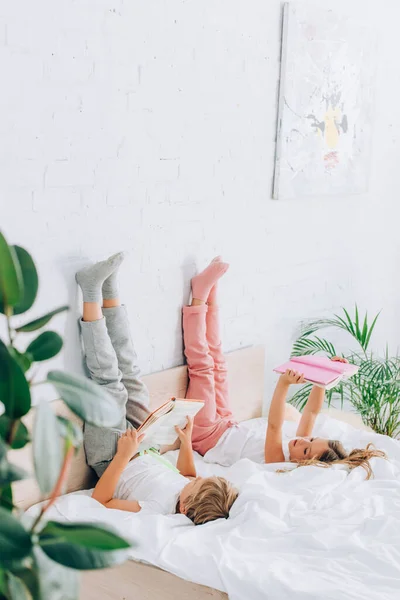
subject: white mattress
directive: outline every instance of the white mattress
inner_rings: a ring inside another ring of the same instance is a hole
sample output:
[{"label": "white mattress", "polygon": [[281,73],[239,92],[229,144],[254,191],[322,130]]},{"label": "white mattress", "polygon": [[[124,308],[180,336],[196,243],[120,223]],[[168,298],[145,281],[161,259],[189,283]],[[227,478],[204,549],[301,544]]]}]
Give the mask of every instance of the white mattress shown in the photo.
[{"label": "white mattress", "polygon": [[[276,473],[277,465],[259,465],[243,459],[229,469],[204,463],[200,456],[195,457],[200,475],[222,474],[239,487],[240,495],[229,519],[194,527],[184,515],[147,516],[106,509],[89,497],[90,492],[81,492],[61,497],[51,510],[49,517],[69,521],[107,522],[138,543],[131,551],[131,559],[148,562],[188,580],[226,591],[231,600],[301,600],[398,600],[400,592],[400,443],[386,437],[355,429],[349,425],[320,415],[314,435],[339,439],[349,448],[363,447],[370,441],[387,452],[391,460],[373,459],[372,463],[375,478],[366,482],[364,471],[359,468],[350,473],[343,467],[328,468],[304,467],[282,474]],[[265,428],[265,421],[257,418],[251,426]]]}]

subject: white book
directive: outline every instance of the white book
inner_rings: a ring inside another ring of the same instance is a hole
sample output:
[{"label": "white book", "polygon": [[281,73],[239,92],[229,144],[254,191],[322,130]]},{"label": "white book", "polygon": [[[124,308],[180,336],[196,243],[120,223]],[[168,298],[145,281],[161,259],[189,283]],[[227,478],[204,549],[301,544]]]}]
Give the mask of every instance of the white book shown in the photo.
[{"label": "white book", "polygon": [[174,427],[184,428],[187,422],[187,417],[194,417],[201,409],[205,403],[199,400],[194,400],[171,398],[170,400],[151,413],[138,429],[138,434],[145,434],[145,437],[139,446],[138,451],[140,452],[153,447],[172,445],[178,437]]}]

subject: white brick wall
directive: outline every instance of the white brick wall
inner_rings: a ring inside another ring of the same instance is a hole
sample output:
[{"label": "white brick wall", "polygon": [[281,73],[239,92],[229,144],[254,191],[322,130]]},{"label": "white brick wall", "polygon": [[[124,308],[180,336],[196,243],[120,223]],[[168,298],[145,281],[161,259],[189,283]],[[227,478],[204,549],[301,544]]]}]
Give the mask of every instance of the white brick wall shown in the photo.
[{"label": "white brick wall", "polygon": [[379,65],[376,84],[377,110],[372,153],[370,192],[362,196],[294,202],[271,202],[276,123],[280,41],[281,2],[277,0],[57,0],[0,0],[0,68],[2,87],[0,98],[0,226],[11,241],[29,247],[40,266],[41,291],[32,316],[68,301],[72,312],[53,323],[66,336],[65,352],[54,364],[70,369],[80,369],[81,360],[77,335],[78,297],[73,276],[77,267],[121,249],[130,251],[121,282],[122,296],[129,308],[143,372],[154,371],[182,363],[180,307],[188,298],[190,276],[216,253],[222,253],[232,266],[221,287],[224,338],[226,350],[261,342],[267,346],[267,396],[273,384],[272,365],[287,357],[299,320],[357,302],[371,311],[384,308],[375,345],[378,350],[387,339],[395,351],[400,328],[397,314],[400,292],[397,274],[398,256],[400,121],[398,102],[400,87],[398,22],[400,15],[399,0],[353,0],[333,4],[376,27],[380,38]]}]

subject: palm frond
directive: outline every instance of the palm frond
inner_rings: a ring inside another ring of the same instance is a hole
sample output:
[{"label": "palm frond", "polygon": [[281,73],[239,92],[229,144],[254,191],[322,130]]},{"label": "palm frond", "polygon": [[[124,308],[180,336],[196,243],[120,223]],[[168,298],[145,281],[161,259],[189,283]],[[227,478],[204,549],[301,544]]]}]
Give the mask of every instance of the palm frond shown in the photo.
[{"label": "palm frond", "polygon": [[371,325],[368,330],[365,338],[365,342],[364,349],[367,350],[368,348],[372,333],[375,327],[376,323],[381,311],[379,311],[376,315]]},{"label": "palm frond", "polygon": [[346,320],[342,319],[336,315],[335,315],[339,320],[343,320],[344,322],[344,327],[355,339],[359,340],[358,334],[359,330],[358,308],[356,304],[355,311],[355,318],[354,323],[350,316],[347,310],[343,307],[342,308],[342,309],[345,314],[346,318]]},{"label": "palm frond", "polygon": [[300,337],[305,337],[309,336],[322,329],[333,327],[338,327],[336,319],[324,318],[320,319],[311,319],[303,322],[301,326]]},{"label": "palm frond", "polygon": [[363,345],[365,346],[366,341],[368,333],[369,333],[368,324],[368,313],[366,312],[365,314],[362,331],[361,333],[361,337]]},{"label": "palm frond", "polygon": [[[353,320],[346,308],[342,308],[343,315],[335,314],[333,318],[325,318],[310,320],[304,323],[301,329],[301,337],[307,337],[313,334],[318,330],[331,327],[343,330],[353,337],[357,341],[364,352],[366,352],[374,329],[380,313],[376,314],[371,325],[368,324],[368,315],[366,311],[364,318],[360,320],[359,310],[357,304],[355,306],[355,315]],[[360,325],[361,320],[363,322],[362,329]]]},{"label": "palm frond", "polygon": [[[295,342],[292,349],[292,356],[317,354],[321,352],[330,357],[337,355],[334,345],[327,339],[319,337],[314,334],[319,330],[330,327],[343,330],[359,343],[359,352],[352,351],[346,357],[350,362],[359,366],[359,371],[350,380],[343,380],[334,388],[326,392],[326,398],[328,405],[339,399],[342,406],[347,400],[361,416],[365,424],[380,433],[400,438],[400,356],[390,357],[387,346],[383,358],[378,358],[371,352],[367,352],[380,312],[376,314],[370,324],[367,311],[362,316],[356,303],[354,311],[354,318],[344,307],[341,314],[336,314],[331,318],[314,319],[303,324],[301,336]],[[312,385],[307,384],[296,392],[289,402],[301,410],[306,405]]]},{"label": "palm frond", "polygon": [[335,348],[332,343],[325,339],[320,338],[315,336],[315,338],[301,337],[294,343],[291,354],[292,356],[313,355],[319,352],[323,352],[330,357],[336,356],[336,352]]},{"label": "palm frond", "polygon": [[311,384],[306,384],[299,389],[289,400],[289,403],[296,407],[299,411],[303,410],[307,402],[312,386]]}]

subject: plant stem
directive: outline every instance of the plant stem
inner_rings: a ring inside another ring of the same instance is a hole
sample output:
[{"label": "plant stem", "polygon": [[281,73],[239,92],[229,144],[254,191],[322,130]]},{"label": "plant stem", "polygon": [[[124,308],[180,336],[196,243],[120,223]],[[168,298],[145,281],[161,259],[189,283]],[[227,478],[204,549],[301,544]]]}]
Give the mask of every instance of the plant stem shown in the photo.
[{"label": "plant stem", "polygon": [[7,438],[7,444],[11,446],[15,436],[19,424],[19,420],[15,419],[12,422]]},{"label": "plant stem", "polygon": [[6,309],[7,329],[8,330],[9,342],[10,346],[13,347],[14,338],[13,335],[13,331],[11,325],[11,320],[10,318],[12,314],[12,308],[7,306]]},{"label": "plant stem", "polygon": [[69,470],[74,452],[74,448],[71,443],[67,438],[65,446],[65,452],[64,459],[60,473],[58,479],[54,488],[48,500],[48,503],[43,507],[38,516],[35,520],[31,528],[32,534],[42,518],[44,514],[56,500],[61,493],[69,473]]}]

